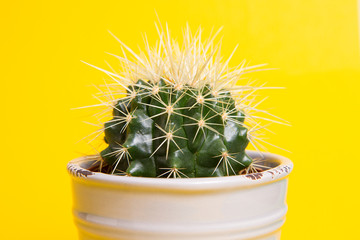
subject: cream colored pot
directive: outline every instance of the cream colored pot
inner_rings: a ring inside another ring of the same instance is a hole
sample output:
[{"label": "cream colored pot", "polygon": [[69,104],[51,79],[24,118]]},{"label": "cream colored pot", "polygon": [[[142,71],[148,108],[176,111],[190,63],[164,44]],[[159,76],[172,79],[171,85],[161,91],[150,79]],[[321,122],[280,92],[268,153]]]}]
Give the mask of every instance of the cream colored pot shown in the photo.
[{"label": "cream colored pot", "polygon": [[[284,222],[287,210],[286,199],[288,176],[293,167],[292,162],[286,158],[275,154],[263,153],[265,157],[265,164],[274,167],[261,173],[226,177],[179,179],[147,178],[108,175],[87,170],[94,162],[85,158],[79,158],[72,161],[68,164],[68,169],[72,176],[73,194],[74,201],[73,208],[75,219],[79,232],[80,240],[175,240],[235,240],[246,239],[269,240],[280,239],[280,229]],[[248,154],[253,157],[259,157],[258,153],[249,150]]]}]

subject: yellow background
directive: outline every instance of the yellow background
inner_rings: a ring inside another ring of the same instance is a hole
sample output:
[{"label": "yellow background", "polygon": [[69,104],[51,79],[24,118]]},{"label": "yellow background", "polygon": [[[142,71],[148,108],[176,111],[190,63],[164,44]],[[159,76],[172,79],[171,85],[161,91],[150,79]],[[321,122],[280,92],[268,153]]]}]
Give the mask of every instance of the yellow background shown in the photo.
[{"label": "yellow background", "polygon": [[105,75],[79,62],[84,60],[106,68],[104,60],[110,58],[105,52],[120,53],[119,44],[107,33],[108,29],[133,48],[142,45],[142,33],[146,32],[153,40],[156,33],[154,26],[156,9],[162,21],[167,21],[176,36],[188,21],[195,29],[200,25],[209,31],[213,27],[224,26],[224,55],[228,54],[238,42],[240,47],[232,62],[234,66],[244,58],[254,64],[265,63],[280,69],[251,75],[251,77],[272,86],[284,86],[287,90],[269,90],[261,93],[270,97],[262,107],[292,122],[292,127],[276,126],[272,128],[277,134],[270,137],[272,143],[291,150],[292,154],[270,147],[270,151],[285,155],[295,162],[295,170],[291,175],[288,194],[289,209],[282,239],[288,240],[303,239],[356,239],[359,232],[359,157],[359,93],[360,61],[357,3],[351,0],[333,1],[308,0],[300,1],[276,0],[169,1],[11,1],[3,2],[1,8],[1,122],[2,160],[0,205],[1,209],[0,239],[76,239],[76,230],[72,222],[70,181],[65,168],[67,162],[85,151],[83,146],[75,143],[94,129],[82,123],[91,112],[69,109],[95,103],[91,95],[97,91],[88,85],[101,83]]}]

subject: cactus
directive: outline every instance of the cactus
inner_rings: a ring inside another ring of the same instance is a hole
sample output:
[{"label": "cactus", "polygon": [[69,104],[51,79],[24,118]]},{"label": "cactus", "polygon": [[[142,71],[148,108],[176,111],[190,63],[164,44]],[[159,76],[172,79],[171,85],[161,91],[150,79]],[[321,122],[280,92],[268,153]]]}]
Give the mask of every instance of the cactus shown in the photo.
[{"label": "cactus", "polygon": [[112,109],[112,119],[104,124],[105,141],[107,146],[100,154],[102,160],[109,168],[109,173],[129,176],[181,178],[227,176],[234,175],[254,169],[253,160],[246,154],[245,149],[252,140],[250,133],[256,128],[250,125],[258,125],[252,116],[248,124],[244,118],[250,116],[246,109],[251,109],[247,103],[253,92],[263,87],[253,87],[246,85],[236,85],[243,74],[258,66],[248,67],[243,63],[237,68],[231,70],[228,66],[230,58],[224,62],[220,56],[220,44],[214,45],[214,39],[215,35],[205,42],[201,42],[201,32],[193,36],[188,28],[186,29],[183,47],[170,38],[170,34],[159,28],[160,40],[155,48],[151,49],[147,43],[146,51],[136,54],[128,47],[119,40],[122,45],[133,57],[128,57],[125,52],[123,57],[116,57],[122,62],[123,72],[119,73],[110,72],[94,66],[107,74],[115,83],[106,85],[108,90],[106,94],[109,100],[103,103]]}]

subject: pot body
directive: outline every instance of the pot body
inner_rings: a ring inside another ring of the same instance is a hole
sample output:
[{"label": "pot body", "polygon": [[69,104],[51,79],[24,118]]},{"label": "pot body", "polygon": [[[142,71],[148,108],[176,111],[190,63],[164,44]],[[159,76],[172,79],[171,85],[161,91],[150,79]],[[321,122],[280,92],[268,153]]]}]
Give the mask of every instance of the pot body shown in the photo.
[{"label": "pot body", "polygon": [[[269,170],[259,173],[237,176],[210,178],[176,179],[148,178],[115,176],[91,172],[85,169],[92,163],[83,158],[77,159],[69,163],[68,168],[72,176],[74,204],[73,209],[75,219],[79,232],[80,240],[185,240],[235,240],[246,239],[269,240],[280,239],[280,229],[285,220],[285,215],[287,211],[286,198],[288,175],[293,167],[291,161],[278,155],[263,153],[268,165],[275,166]],[[257,157],[255,152],[248,152],[253,157]]]}]

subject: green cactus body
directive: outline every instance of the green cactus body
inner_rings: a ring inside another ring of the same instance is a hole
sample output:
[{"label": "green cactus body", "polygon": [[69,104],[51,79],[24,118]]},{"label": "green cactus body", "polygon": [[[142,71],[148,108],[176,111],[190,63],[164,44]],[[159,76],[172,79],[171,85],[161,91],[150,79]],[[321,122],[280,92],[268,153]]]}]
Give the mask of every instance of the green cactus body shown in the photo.
[{"label": "green cactus body", "polygon": [[141,80],[128,87],[127,97],[119,100],[113,107],[113,119],[105,123],[105,141],[109,146],[101,152],[101,157],[111,168],[111,173],[115,174],[148,177],[208,177],[236,175],[251,164],[252,160],[245,152],[248,142],[248,131],[244,124],[245,115],[243,111],[236,108],[234,100],[229,92],[221,91],[214,96],[211,87],[207,85],[197,88],[186,85],[180,87],[163,80],[153,83]]},{"label": "green cactus body", "polygon": [[267,88],[262,85],[252,87],[243,75],[260,69],[264,64],[249,66],[244,61],[235,67],[228,66],[232,55],[225,60],[221,55],[221,42],[214,41],[218,32],[208,38],[203,38],[201,28],[194,35],[188,26],[185,30],[181,43],[172,38],[167,26],[165,30],[161,24],[156,26],[160,37],[154,46],[150,46],[148,41],[145,37],[145,49],[136,53],[118,39],[122,47],[122,56],[113,55],[120,61],[120,68],[114,67],[110,71],[88,64],[105,73],[110,79],[104,79],[105,85],[99,86],[100,93],[96,97],[101,103],[93,106],[108,106],[112,115],[108,116],[104,110],[95,116],[98,122],[102,122],[104,117],[112,118],[104,124],[105,142],[108,146],[99,153],[102,162],[100,171],[111,174],[133,176],[182,178],[227,176],[260,172],[268,168],[261,163],[261,157],[252,159],[246,154],[245,149],[249,143],[257,150],[266,149],[262,144],[268,144],[262,137],[262,131],[271,123],[280,123],[279,118],[257,107],[263,100],[257,101],[256,91]]}]

